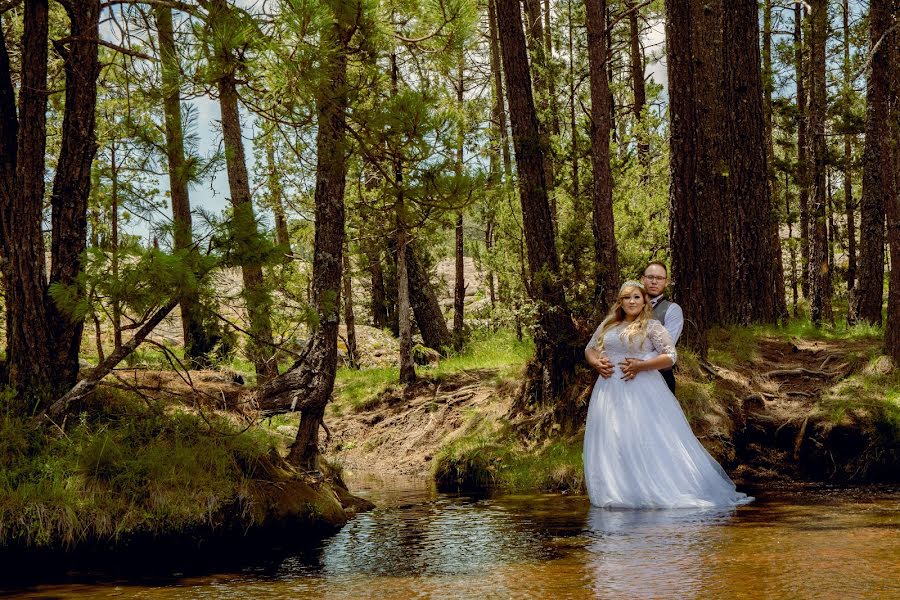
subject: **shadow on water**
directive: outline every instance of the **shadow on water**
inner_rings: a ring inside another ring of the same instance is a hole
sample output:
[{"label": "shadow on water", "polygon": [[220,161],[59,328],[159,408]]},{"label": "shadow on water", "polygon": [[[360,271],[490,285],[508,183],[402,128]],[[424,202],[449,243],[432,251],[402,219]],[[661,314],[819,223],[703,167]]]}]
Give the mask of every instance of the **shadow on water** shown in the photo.
[{"label": "shadow on water", "polygon": [[591,508],[585,497],[548,494],[507,495],[494,497],[439,493],[428,482],[364,480],[353,487],[379,507],[355,518],[334,535],[276,547],[261,544],[237,553],[224,562],[199,562],[203,552],[169,570],[154,570],[154,555],[124,571],[77,569],[58,580],[14,589],[21,596],[71,598],[114,594],[147,598],[243,598],[322,597],[326,598],[641,597],[900,597],[894,571],[900,560],[900,490],[893,488],[829,488],[824,486],[750,490],[759,500],[751,505],[725,510],[615,510]]}]

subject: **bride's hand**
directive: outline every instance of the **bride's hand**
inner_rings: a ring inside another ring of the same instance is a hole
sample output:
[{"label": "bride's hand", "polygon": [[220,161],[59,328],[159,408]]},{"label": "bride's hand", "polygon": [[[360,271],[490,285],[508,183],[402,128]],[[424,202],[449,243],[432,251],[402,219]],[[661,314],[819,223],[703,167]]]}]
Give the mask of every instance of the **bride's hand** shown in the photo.
[{"label": "bride's hand", "polygon": [[632,380],[641,369],[640,368],[642,361],[636,358],[627,358],[618,364],[623,372],[623,379],[628,380]]}]

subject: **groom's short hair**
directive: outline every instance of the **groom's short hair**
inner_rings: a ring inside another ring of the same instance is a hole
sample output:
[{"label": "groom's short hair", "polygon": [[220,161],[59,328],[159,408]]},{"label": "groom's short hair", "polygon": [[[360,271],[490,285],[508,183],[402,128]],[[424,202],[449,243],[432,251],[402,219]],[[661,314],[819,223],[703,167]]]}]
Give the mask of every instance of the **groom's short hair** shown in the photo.
[{"label": "groom's short hair", "polygon": [[667,276],[668,276],[668,270],[667,266],[663,262],[656,260],[652,261],[650,261],[645,267],[644,271],[645,273],[648,267],[655,265],[660,266],[665,271]]}]

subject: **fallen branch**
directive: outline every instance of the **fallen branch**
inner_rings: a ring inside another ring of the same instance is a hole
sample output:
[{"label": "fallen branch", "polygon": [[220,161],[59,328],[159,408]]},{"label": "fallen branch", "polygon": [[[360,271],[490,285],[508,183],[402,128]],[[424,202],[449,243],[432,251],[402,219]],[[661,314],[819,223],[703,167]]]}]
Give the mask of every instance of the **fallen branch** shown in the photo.
[{"label": "fallen branch", "polygon": [[107,358],[91,371],[89,375],[75,384],[69,391],[51,405],[38,417],[39,421],[52,420],[63,414],[71,403],[84,398],[91,393],[100,381],[108,374],[125,358],[135,350],[154,329],[179,303],[179,298],[174,298],[154,313],[138,330],[130,340],[112,353]]}]

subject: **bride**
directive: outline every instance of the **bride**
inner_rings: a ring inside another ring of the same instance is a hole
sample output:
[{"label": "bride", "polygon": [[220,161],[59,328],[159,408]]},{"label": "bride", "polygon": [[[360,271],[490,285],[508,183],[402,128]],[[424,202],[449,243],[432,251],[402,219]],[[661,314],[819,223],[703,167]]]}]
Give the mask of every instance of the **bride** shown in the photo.
[{"label": "bride", "polygon": [[658,369],[671,368],[677,357],[671,338],[661,322],[652,319],[649,298],[643,284],[629,280],[620,288],[618,300],[607,317],[595,332],[584,352],[591,365],[603,352],[616,367],[610,378],[599,377],[591,393],[583,450],[585,476],[591,504],[600,507],[637,508],[683,508],[732,506],[751,502],[753,498],[736,491],[734,483],[695,437],[675,397],[670,391]]}]

